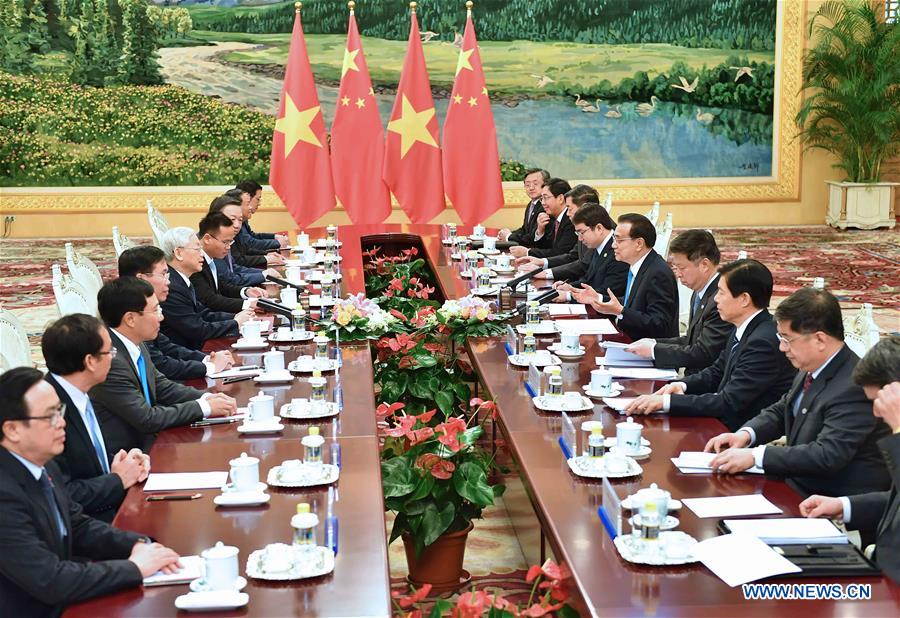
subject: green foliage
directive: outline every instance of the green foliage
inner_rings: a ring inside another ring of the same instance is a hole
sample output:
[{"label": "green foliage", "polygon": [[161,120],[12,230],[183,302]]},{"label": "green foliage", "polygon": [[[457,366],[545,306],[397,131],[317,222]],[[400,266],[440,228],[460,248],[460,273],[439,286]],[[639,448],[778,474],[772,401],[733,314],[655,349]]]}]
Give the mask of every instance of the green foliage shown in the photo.
[{"label": "green foliage", "polygon": [[817,37],[816,45],[809,49],[804,60],[804,89],[808,94],[795,119],[807,148],[819,148],[834,153],[840,161],[834,166],[845,171],[850,182],[877,182],[880,177],[882,162],[900,152],[900,30],[896,25],[883,22],[880,16],[884,4],[873,0],[840,2],[832,0],[822,5],[810,22],[810,34]]},{"label": "green foliage", "polygon": [[29,36],[30,22],[26,15],[24,7],[24,0],[8,0],[0,3],[0,68],[17,73],[29,72],[32,65],[32,56],[30,52]]},{"label": "green foliage", "polygon": [[162,82],[157,61],[157,41],[159,33],[159,12],[150,11],[145,0],[118,0],[122,13],[122,42],[120,62],[118,69],[118,82],[125,84],[158,84]]},{"label": "green foliage", "polygon": [[[482,0],[475,5],[479,40],[568,41],[586,43],[668,43],[689,47],[766,50],[774,49],[776,0],[673,0],[649,2],[645,0],[592,0],[588,3],[569,0]],[[190,7],[196,28],[216,31],[259,33],[290,32],[294,15],[292,1],[266,7]],[[394,0],[369,0],[360,4],[356,14],[360,29],[366,36],[403,40],[409,36],[409,14]],[[441,40],[453,41],[456,32],[463,32],[465,16],[464,4],[458,0],[432,0],[419,5],[418,14],[421,30],[437,32]],[[326,0],[312,0],[304,3],[302,13],[305,33],[342,33],[346,31],[347,14]]]},{"label": "green foliage", "polygon": [[102,88],[82,87],[30,77],[16,77],[0,72],[0,183],[9,186],[179,185],[217,185],[238,177],[265,178],[268,173],[270,148],[274,119],[258,111],[225,103],[173,86],[142,87],[130,86]]},{"label": "green foliage", "polygon": [[75,46],[74,54],[70,66],[70,79],[75,83],[96,86],[104,86],[115,75],[118,59],[118,51],[113,24],[110,18],[109,9],[107,0],[81,0],[81,15],[73,18],[70,30]]}]

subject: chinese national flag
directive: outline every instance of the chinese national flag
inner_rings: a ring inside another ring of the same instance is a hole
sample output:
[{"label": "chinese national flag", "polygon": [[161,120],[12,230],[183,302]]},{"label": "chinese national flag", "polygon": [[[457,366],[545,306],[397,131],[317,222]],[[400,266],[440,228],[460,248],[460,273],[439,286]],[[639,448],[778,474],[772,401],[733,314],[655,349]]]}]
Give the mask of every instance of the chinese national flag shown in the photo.
[{"label": "chinese national flag", "polygon": [[382,126],[354,14],[351,10],[338,99],[331,132],[331,152],[333,176],[336,193],[352,221],[358,224],[381,223],[391,214],[390,193],[382,177],[384,158],[384,139]]},{"label": "chinese national flag", "polygon": [[411,16],[411,27],[407,49],[396,98],[387,130],[383,178],[403,209],[413,223],[427,223],[445,209],[445,200],[442,179],[441,153],[438,138],[438,125],[415,12]]},{"label": "chinese national flag", "polygon": [[300,228],[306,227],[334,207],[335,200],[326,133],[304,39],[299,8],[296,12],[281,98],[273,135],[269,182]]},{"label": "chinese national flag", "polygon": [[455,81],[443,131],[443,160],[444,180],[447,196],[464,224],[474,225],[482,222],[504,204],[495,127],[471,14],[469,11],[456,71]]}]

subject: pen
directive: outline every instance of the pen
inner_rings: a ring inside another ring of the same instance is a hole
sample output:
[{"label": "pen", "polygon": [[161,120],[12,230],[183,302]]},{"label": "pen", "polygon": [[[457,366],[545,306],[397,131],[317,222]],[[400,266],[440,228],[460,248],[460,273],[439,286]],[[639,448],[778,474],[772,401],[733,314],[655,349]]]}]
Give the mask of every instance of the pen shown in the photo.
[{"label": "pen", "polygon": [[196,493],[194,494],[174,494],[158,496],[150,496],[145,500],[149,502],[154,501],[166,501],[189,500],[193,500],[202,497],[202,493]]},{"label": "pen", "polygon": [[260,369],[260,367],[256,365],[243,365],[245,366],[234,367],[233,370],[236,371],[241,371],[256,370]]},{"label": "pen", "polygon": [[253,379],[254,376],[250,375],[244,376],[235,376],[223,379],[223,384],[230,384],[242,381]]},{"label": "pen", "polygon": [[213,419],[208,419],[191,423],[190,427],[201,427],[205,426],[223,424],[227,424],[237,422],[243,419],[235,418],[211,418]]}]

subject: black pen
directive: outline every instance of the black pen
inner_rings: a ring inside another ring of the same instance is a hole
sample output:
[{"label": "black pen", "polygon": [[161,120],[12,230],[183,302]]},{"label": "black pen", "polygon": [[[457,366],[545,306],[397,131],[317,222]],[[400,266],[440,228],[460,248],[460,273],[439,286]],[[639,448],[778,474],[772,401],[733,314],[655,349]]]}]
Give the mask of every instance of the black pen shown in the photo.
[{"label": "black pen", "polygon": [[200,492],[195,494],[173,494],[158,496],[151,496],[147,497],[146,501],[166,501],[189,500],[199,499],[202,495]]},{"label": "black pen", "polygon": [[223,384],[231,384],[237,382],[253,379],[255,377],[251,375],[244,376],[234,376],[227,378],[223,378]]},{"label": "black pen", "polygon": [[228,424],[237,422],[243,418],[212,418],[199,421],[190,424],[191,427],[200,427],[223,424]]}]

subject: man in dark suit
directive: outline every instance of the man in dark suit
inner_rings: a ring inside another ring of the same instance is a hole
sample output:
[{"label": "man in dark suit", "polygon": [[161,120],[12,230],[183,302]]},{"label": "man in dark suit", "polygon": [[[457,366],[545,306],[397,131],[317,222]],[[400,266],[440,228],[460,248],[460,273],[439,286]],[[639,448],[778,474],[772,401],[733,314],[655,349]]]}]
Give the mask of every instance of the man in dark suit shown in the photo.
[{"label": "man in dark suit", "polygon": [[[146,342],[153,363],[167,378],[180,381],[201,378],[231,368],[234,362],[231,353],[226,350],[205,355],[199,351],[176,344],[160,332],[155,340]],[[159,302],[164,303],[168,297],[170,284],[169,269],[162,250],[152,245],[141,245],[127,249],[119,256],[118,269],[120,277],[133,276],[150,283]]]},{"label": "man in dark suit", "polygon": [[672,337],[678,336],[678,297],[676,281],[671,269],[666,262],[653,248],[656,241],[656,229],[644,215],[629,213],[619,217],[613,240],[613,246],[616,260],[629,264],[625,294],[621,303],[613,290],[606,289],[606,298],[589,286],[584,286],[582,291],[575,294],[576,302],[590,304],[601,314],[616,316],[618,328],[632,339]]},{"label": "man in dark suit", "polygon": [[63,407],[53,387],[43,380],[41,372],[33,368],[19,367],[0,375],[0,549],[0,614],[12,617],[56,617],[70,604],[142,584],[142,579],[160,570],[171,573],[179,567],[179,556],[172,550],[155,543],[148,543],[137,533],[123,531],[85,515],[60,482],[63,473],[52,460],[61,454],[66,442],[66,423]]},{"label": "man in dark suit", "polygon": [[900,584],[900,470],[900,336],[894,335],[878,342],[856,366],[853,378],[858,385],[862,386],[867,396],[873,400],[873,413],[890,427],[892,434],[881,439],[878,444],[892,480],[892,484],[889,490],[835,498],[818,495],[812,495],[800,504],[800,512],[807,517],[828,517],[841,520],[851,529],[857,529],[866,536],[875,535],[875,559],[882,571],[896,583]]},{"label": "man in dark suit", "polygon": [[171,427],[185,425],[210,417],[231,415],[236,409],[234,399],[221,393],[207,393],[170,381],[158,371],[149,359],[149,353],[144,342],[155,339],[158,334],[162,311],[150,284],[132,277],[123,277],[106,283],[98,294],[98,310],[110,333],[117,355],[113,360],[106,380],[92,389],[90,395],[103,428],[107,451],[113,453],[120,449],[139,448],[147,453],[158,431]]},{"label": "man in dark suit", "polygon": [[166,299],[161,304],[165,318],[161,328],[163,334],[176,344],[198,351],[208,339],[239,336],[239,325],[254,317],[254,311],[245,310],[233,315],[228,313],[211,311],[201,303],[197,299],[190,277],[201,270],[204,260],[199,241],[191,228],[177,227],[169,230],[164,234],[161,247],[169,267],[169,291]]},{"label": "man in dark suit", "polygon": [[[801,494],[847,495],[884,490],[890,486],[890,477],[878,450],[877,441],[890,433],[889,427],[872,415],[872,406],[861,387],[853,382],[852,375],[859,358],[843,341],[844,331],[839,302],[825,290],[803,287],[777,306],[775,317],[780,347],[793,365],[799,370],[790,389],[775,403],[747,422],[737,432],[721,434],[707,442],[706,451],[719,453],[711,464],[722,473],[739,473],[757,464],[767,474],[786,478],[788,483]],[[768,445],[783,435],[787,437],[785,446]]]},{"label": "man in dark suit", "polygon": [[687,334],[683,336],[659,339],[641,339],[628,346],[627,351],[654,360],[657,367],[685,368],[685,375],[696,373],[712,364],[724,348],[727,339],[734,327],[721,319],[715,299],[719,276],[716,270],[720,261],[720,253],[712,234],[705,230],[694,229],[683,232],[672,241],[669,252],[672,263],[679,278],[684,285],[693,290]]},{"label": "man in dark suit", "polygon": [[288,245],[288,236],[284,234],[262,233],[253,231],[250,225],[250,219],[256,212],[261,204],[262,194],[262,186],[251,180],[245,180],[238,183],[233,191],[237,192],[242,201],[244,219],[241,232],[242,242],[247,249],[254,251],[277,252]]},{"label": "man in dark suit", "polygon": [[203,260],[201,272],[192,274],[190,278],[198,300],[210,310],[236,314],[244,310],[255,309],[256,299],[265,295],[265,291],[261,288],[236,286],[219,277],[218,268],[214,260],[226,258],[233,242],[234,230],[231,220],[219,211],[218,213],[209,213],[200,220],[198,234]]},{"label": "man in dark suit", "polygon": [[775,324],[767,310],[773,288],[773,279],[768,269],[756,260],[744,259],[721,266],[716,300],[722,319],[734,325],[735,329],[718,358],[711,366],[678,382],[668,384],[652,395],[641,395],[626,408],[627,414],[647,414],[661,410],[677,416],[715,416],[733,432],[765,408],[775,402],[788,390],[795,376],[795,370],[779,348]]},{"label": "man in dark suit", "polygon": [[550,178],[541,189],[541,200],[545,212],[539,214],[536,223],[536,228],[533,238],[534,242],[528,246],[521,245],[510,247],[510,254],[517,259],[516,264],[521,263],[526,256],[541,258],[550,257],[567,253],[574,248],[577,239],[572,224],[567,215],[566,202],[566,194],[572,189],[567,181],[557,178]]},{"label": "man in dark suit", "polygon": [[498,241],[514,243],[525,246],[532,246],[534,242],[534,235],[537,225],[537,217],[544,211],[541,201],[541,188],[550,178],[550,173],[542,169],[534,168],[526,171],[523,181],[524,189],[530,201],[525,208],[522,226],[513,231],[505,228],[498,231]]},{"label": "man in dark suit", "polygon": [[54,460],[62,472],[62,479],[70,496],[83,507],[85,514],[110,523],[124,498],[127,489],[146,479],[150,469],[149,457],[136,448],[127,453],[120,449],[110,461],[107,454],[103,433],[88,393],[90,389],[106,379],[115,352],[108,332],[97,318],[83,314],[70,314],[59,319],[45,330],[41,342],[42,352],[49,371],[45,379],[55,390],[60,400],[66,406],[65,419],[66,441],[65,450]]},{"label": "man in dark suit", "polygon": [[209,213],[220,212],[229,218],[235,231],[234,241],[229,251],[224,258],[214,260],[218,269],[219,277],[231,284],[239,287],[252,286],[258,286],[264,283],[267,275],[281,277],[280,273],[273,268],[268,268],[265,260],[258,262],[256,267],[249,267],[237,262],[234,256],[235,250],[243,251],[237,238],[243,223],[243,213],[240,198],[227,195],[223,195],[213,199],[210,205]]}]

